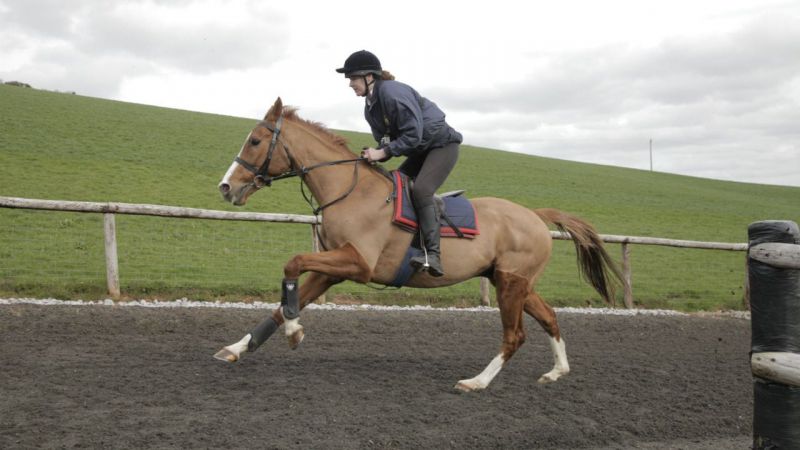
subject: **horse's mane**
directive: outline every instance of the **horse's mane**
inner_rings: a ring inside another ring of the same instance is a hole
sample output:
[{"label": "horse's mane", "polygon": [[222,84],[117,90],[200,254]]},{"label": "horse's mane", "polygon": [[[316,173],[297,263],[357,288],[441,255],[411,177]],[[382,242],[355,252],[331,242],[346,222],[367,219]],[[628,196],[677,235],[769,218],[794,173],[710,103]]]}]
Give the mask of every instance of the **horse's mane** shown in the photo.
[{"label": "horse's mane", "polygon": [[282,109],[284,120],[290,120],[304,124],[328,137],[335,145],[347,148],[347,140],[343,137],[334,133],[323,124],[319,122],[310,121],[302,118],[297,114],[299,108],[295,107],[287,106]]},{"label": "horse's mane", "polygon": [[[353,154],[347,145],[348,142],[346,138],[336,134],[327,128],[324,124],[307,120],[300,117],[296,114],[299,108],[290,106],[285,106],[282,110],[284,120],[288,120],[297,123],[303,124],[320,133],[325,137],[331,140],[335,147],[341,150],[351,157]],[[368,165],[369,168],[379,173],[389,180],[392,180],[391,175],[382,167],[378,165]]]}]

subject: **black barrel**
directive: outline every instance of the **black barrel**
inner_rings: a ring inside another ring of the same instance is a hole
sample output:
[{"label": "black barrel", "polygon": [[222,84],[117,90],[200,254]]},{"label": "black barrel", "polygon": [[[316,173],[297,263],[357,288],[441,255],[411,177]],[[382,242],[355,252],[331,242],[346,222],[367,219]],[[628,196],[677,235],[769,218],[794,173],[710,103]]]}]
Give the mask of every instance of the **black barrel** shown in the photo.
[{"label": "black barrel", "polygon": [[[800,353],[800,270],[775,267],[749,258],[749,272],[752,338],[751,348],[753,353],[772,352]],[[754,449],[800,449],[800,388],[791,386],[754,376],[754,420],[753,427]],[[795,222],[787,221],[763,221],[751,224],[748,229],[750,247],[764,243],[777,243],[800,244],[800,230]]]}]

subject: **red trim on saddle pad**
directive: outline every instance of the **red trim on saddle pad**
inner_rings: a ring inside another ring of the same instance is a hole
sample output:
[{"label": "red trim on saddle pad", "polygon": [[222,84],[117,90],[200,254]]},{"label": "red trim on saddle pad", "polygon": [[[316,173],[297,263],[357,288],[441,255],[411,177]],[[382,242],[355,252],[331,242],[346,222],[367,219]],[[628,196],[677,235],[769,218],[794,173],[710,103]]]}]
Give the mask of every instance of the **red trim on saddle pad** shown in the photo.
[{"label": "red trim on saddle pad", "polygon": [[[408,229],[408,231],[415,231],[418,226],[417,222],[413,219],[404,217],[403,212],[404,206],[404,202],[410,200],[406,198],[405,191],[405,177],[398,171],[393,171],[392,173],[394,181],[394,196],[395,206],[393,218],[393,221],[397,224]],[[413,208],[412,204],[408,206]]]},{"label": "red trim on saddle pad", "polygon": [[[393,171],[394,190],[393,194],[394,202],[393,222],[407,231],[415,232],[418,227],[414,210],[406,186],[407,177],[398,171]],[[465,238],[474,238],[479,232],[477,217],[471,204],[465,197],[445,197],[446,212],[458,211],[458,214],[448,214],[448,216]],[[459,237],[459,233],[442,219],[440,232],[442,237]]]}]

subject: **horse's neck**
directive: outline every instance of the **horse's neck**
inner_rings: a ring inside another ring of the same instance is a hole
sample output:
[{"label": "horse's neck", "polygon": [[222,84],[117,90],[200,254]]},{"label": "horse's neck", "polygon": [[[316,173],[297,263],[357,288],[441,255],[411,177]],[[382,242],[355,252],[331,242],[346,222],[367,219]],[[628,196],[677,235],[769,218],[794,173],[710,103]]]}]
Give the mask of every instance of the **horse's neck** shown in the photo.
[{"label": "horse's neck", "polygon": [[[319,205],[325,205],[337,199],[348,192],[355,182],[356,183],[349,195],[370,195],[365,190],[373,189],[381,184],[392,184],[383,175],[368,167],[362,162],[349,162],[328,166],[320,166],[308,172],[304,177],[304,181]],[[329,162],[357,158],[353,153],[340,151],[335,144],[323,142],[311,141],[305,144],[298,143],[290,144],[293,155],[299,165],[306,168]],[[385,193],[375,192],[376,195],[384,195]],[[295,148],[300,149],[295,155]]]}]

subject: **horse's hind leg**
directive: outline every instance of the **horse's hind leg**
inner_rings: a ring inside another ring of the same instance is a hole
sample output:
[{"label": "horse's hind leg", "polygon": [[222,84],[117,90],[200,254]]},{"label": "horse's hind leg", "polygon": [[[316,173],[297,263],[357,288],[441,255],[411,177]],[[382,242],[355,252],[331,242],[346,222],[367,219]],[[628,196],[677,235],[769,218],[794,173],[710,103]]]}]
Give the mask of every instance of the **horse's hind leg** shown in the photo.
[{"label": "horse's hind leg", "polygon": [[496,271],[494,278],[497,294],[497,302],[500,310],[503,329],[503,341],[500,352],[479,375],[470,379],[460,380],[454,388],[467,392],[485,389],[500,371],[504,365],[513,355],[525,341],[525,333],[523,327],[522,312],[528,289],[528,280],[523,277],[509,273]]},{"label": "horse's hind leg", "polygon": [[538,381],[540,383],[548,383],[553,382],[562,376],[568,374],[570,370],[565,349],[565,342],[561,336],[555,313],[552,307],[545,302],[536,292],[531,292],[527,295],[524,307],[525,312],[534,317],[537,321],[544,329],[548,335],[554,358],[554,366],[551,371],[541,376]]}]

